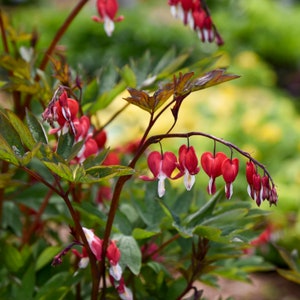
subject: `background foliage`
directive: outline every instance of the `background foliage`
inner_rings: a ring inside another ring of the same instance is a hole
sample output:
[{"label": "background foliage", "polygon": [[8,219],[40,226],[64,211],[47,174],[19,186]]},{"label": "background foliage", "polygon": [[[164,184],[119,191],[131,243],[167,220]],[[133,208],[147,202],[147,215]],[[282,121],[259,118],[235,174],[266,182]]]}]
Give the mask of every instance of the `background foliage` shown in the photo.
[{"label": "background foliage", "polygon": [[[69,64],[74,68],[74,72],[82,72],[87,79],[99,74],[107,73],[113,65],[121,68],[132,59],[139,59],[136,69],[142,75],[150,71],[170,48],[177,54],[190,52],[186,65],[213,55],[221,57],[214,63],[219,66],[230,66],[230,72],[241,75],[241,79],[191,95],[183,106],[180,122],[175,127],[179,130],[202,130],[231,141],[247,151],[268,166],[278,187],[279,204],[267,217],[275,232],[276,244],[286,250],[274,249],[272,244],[246,265],[244,269],[259,270],[264,257],[263,269],[273,268],[268,262],[279,268],[294,270],[294,275],[281,270],[282,275],[299,283],[299,260],[296,254],[300,249],[300,212],[299,208],[300,158],[299,78],[300,59],[299,50],[300,6],[298,1],[275,1],[269,0],[233,1],[226,0],[216,3],[208,0],[216,23],[219,27],[226,43],[219,51],[214,45],[201,45],[193,33],[183,28],[181,23],[170,18],[165,3],[152,11],[155,3],[137,2],[137,6],[125,7],[123,11],[127,21],[119,24],[112,38],[107,38],[100,27],[88,21],[93,7],[89,5],[72,25],[60,44],[65,45]],[[56,299],[56,295],[67,298],[69,282],[89,278],[88,272],[75,274],[75,279],[67,272],[72,262],[63,265],[65,272],[58,273],[48,264],[61,248],[55,245],[43,251],[46,241],[41,239],[31,247],[24,247],[21,252],[9,244],[1,245],[1,264],[7,267],[0,270],[1,279],[12,273],[22,282],[8,291],[17,299],[29,299],[35,284],[49,290],[63,281],[60,289],[52,289],[47,299]],[[156,202],[146,208],[139,200],[138,185],[132,197],[129,192],[123,196],[132,202],[133,208],[126,204],[122,205],[115,224],[116,234],[131,234],[139,241],[156,233],[156,221],[150,212],[159,211],[154,217],[159,218],[172,207],[179,216],[184,214],[185,207],[176,210],[176,203],[171,202],[172,194],[166,199],[166,204]],[[69,6],[65,3],[58,10],[56,4],[49,5],[48,1],[34,1],[33,5],[9,7],[13,12],[15,25],[25,32],[33,21],[38,31],[42,33],[39,46],[43,48],[52,37],[54,32]],[[109,144],[113,146],[132,139],[144,124],[144,115],[133,108],[127,112],[135,116],[135,130],[124,139],[124,133],[133,124],[121,117],[107,129],[110,134]],[[47,190],[42,184],[18,193],[17,202],[33,208],[39,208]],[[18,236],[22,233],[21,212],[16,210],[11,202],[6,201],[2,228],[8,228]],[[71,221],[67,211],[56,196],[52,196],[50,204],[45,211],[45,219],[62,223]],[[237,261],[230,265],[227,261],[217,273],[237,279],[244,279],[243,269]],[[151,263],[143,266],[145,274],[156,274],[157,281],[150,289],[158,289],[161,294],[164,287],[158,275],[167,271]],[[96,218],[90,207],[82,209],[84,221],[91,227],[96,226]],[[241,177],[235,186],[241,198],[246,197],[246,181]],[[212,146],[210,141],[194,139],[193,144],[201,152]],[[233,203],[233,214],[243,214],[245,203]],[[199,194],[206,189],[206,178],[201,174],[198,180]],[[171,212],[165,218],[165,226],[169,229],[169,223],[179,221]],[[121,97],[107,108],[109,113],[117,110],[121,101]],[[18,172],[12,183],[12,190],[19,185],[23,175]],[[196,194],[192,199],[192,207],[202,206]],[[48,235],[56,237],[64,233],[53,228]],[[164,144],[170,148],[177,149],[180,141]],[[47,172],[38,161],[31,161],[47,176]],[[157,125],[160,130],[167,127],[168,119]],[[216,243],[220,242],[217,230],[208,234],[214,236]],[[216,228],[222,225],[224,231],[230,231],[227,224],[214,224]],[[150,292],[140,289],[140,298]],[[9,104],[1,99],[1,104],[9,108]],[[96,191],[92,190],[88,197],[93,198]],[[105,119],[105,113],[99,115],[100,121]],[[204,232],[208,228],[200,227],[196,230]],[[212,285],[213,280],[208,276],[206,281]],[[236,222],[246,222],[243,218],[237,218]],[[177,198],[181,203],[189,200]],[[172,299],[172,295],[161,295],[165,297]],[[184,248],[179,239],[178,247]],[[264,203],[263,209],[270,210]],[[209,253],[213,258],[217,253]]]}]

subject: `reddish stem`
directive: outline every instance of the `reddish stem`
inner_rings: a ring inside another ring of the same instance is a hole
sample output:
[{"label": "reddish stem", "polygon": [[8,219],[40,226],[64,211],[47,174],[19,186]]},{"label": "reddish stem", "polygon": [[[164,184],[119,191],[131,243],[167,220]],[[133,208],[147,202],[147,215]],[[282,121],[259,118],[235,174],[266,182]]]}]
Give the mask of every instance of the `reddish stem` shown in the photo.
[{"label": "reddish stem", "polygon": [[[81,0],[74,8],[61,26],[56,33],[56,34],[46,51],[44,55],[40,64],[39,69],[43,71],[46,67],[53,52],[57,44],[64,34],[69,27],[72,22],[86,3],[89,1],[87,0]],[[31,94],[28,94],[25,100],[25,107],[29,107],[29,104],[31,100],[32,96]],[[38,74],[36,74],[34,81],[38,82],[40,78]]]}]

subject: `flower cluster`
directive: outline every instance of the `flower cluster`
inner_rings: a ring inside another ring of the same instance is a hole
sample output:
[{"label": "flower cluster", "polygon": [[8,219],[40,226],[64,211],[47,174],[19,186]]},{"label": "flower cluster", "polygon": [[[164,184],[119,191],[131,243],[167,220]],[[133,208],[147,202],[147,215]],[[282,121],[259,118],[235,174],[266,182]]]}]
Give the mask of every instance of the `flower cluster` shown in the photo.
[{"label": "flower cluster", "polygon": [[43,114],[43,118],[51,124],[52,128],[49,133],[52,134],[65,134],[70,131],[74,136],[75,142],[83,141],[83,145],[75,158],[75,162],[81,163],[88,157],[96,154],[103,149],[106,141],[106,135],[105,131],[96,132],[92,127],[89,117],[84,115],[78,118],[79,106],[78,101],[72,98],[69,98],[67,92],[64,90],[58,98],[53,100],[46,109]]},{"label": "flower cluster", "polygon": [[185,25],[189,25],[198,35],[202,42],[211,42],[216,41],[217,45],[221,45],[224,43],[213,22],[211,18],[207,7],[204,0],[169,0],[168,3],[171,8],[171,14],[175,17],[181,19]]},{"label": "flower cluster", "polygon": [[276,204],[277,202],[277,193],[276,189],[274,185],[273,184],[271,188],[270,181],[268,175],[261,176],[257,171],[257,167],[252,161],[248,161],[246,167],[246,176],[248,184],[248,188],[247,189],[248,193],[252,199],[256,201],[257,205],[260,206],[262,202],[262,201],[267,200],[271,204]]},{"label": "flower cluster", "polygon": [[118,1],[116,0],[97,0],[96,5],[98,12],[99,16],[93,16],[92,18],[95,22],[104,23],[104,29],[107,35],[111,36],[114,30],[114,23],[122,21],[125,18],[122,16],[116,17],[116,15],[118,11]]},{"label": "flower cluster", "polygon": [[[175,154],[171,152],[161,153],[157,151],[151,152],[148,156],[147,161],[149,168],[154,177],[150,177],[143,175],[139,178],[146,181],[158,180],[158,194],[160,198],[165,195],[165,182],[166,178],[173,179],[184,177],[184,185],[189,192],[195,182],[195,176],[200,170],[199,162],[193,146],[182,145],[179,149],[179,156],[178,161]],[[214,153],[206,152],[201,155],[200,162],[203,170],[209,177],[209,183],[207,187],[207,191],[211,195],[216,192],[216,185],[215,181],[217,177],[222,176],[225,183],[225,194],[227,199],[231,198],[233,194],[233,184],[239,172],[239,160],[236,158],[228,157],[222,152]],[[250,195],[256,202],[259,207],[261,201],[267,199],[271,205],[277,203],[277,194],[275,186],[270,184],[270,178],[266,175],[262,177],[258,174],[254,163],[251,160],[247,165],[246,177],[249,184],[248,191]],[[176,175],[172,175],[176,169],[179,171]]]},{"label": "flower cluster", "polygon": [[[132,296],[131,290],[125,286],[123,277],[122,276],[122,269],[119,263],[121,257],[121,253],[119,249],[116,244],[116,242],[112,240],[108,246],[106,253],[106,258],[108,261],[110,266],[109,269],[110,280],[115,287],[119,294],[120,298],[125,300],[129,300],[133,299]],[[87,228],[83,227],[83,230],[90,248],[92,252],[98,261],[101,261],[102,257],[102,249],[103,241],[97,236],[96,236],[92,230]],[[85,268],[89,261],[88,255],[85,247],[82,247],[82,253],[79,253],[77,250],[73,249],[73,253],[80,258],[79,265],[80,268]]]}]

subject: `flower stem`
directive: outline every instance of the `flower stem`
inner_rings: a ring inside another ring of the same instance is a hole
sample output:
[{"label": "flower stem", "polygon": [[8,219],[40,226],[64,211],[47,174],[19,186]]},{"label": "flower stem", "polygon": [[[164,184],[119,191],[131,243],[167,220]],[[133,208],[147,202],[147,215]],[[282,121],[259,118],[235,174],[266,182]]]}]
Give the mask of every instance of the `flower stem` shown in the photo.
[{"label": "flower stem", "polygon": [[87,0],[81,0],[74,8],[64,22],[57,32],[51,43],[46,51],[42,60],[39,68],[40,70],[44,70],[47,65],[49,61],[49,59],[53,52],[58,42],[62,37],[72,22],[86,3],[89,1]]},{"label": "flower stem", "polygon": [[[78,14],[83,7],[89,0],[81,0],[74,8],[61,26],[56,33],[56,34],[51,42],[44,55],[40,64],[39,69],[43,71],[44,71],[55,48],[57,44],[64,34],[69,27],[72,22]],[[28,94],[25,100],[24,108],[25,107],[29,107],[29,104],[31,100],[32,96],[31,94]],[[37,83],[40,79],[40,77],[37,73],[34,79]]]},{"label": "flower stem", "polygon": [[269,178],[273,185],[275,185],[273,180],[270,174],[264,165],[252,157],[250,153],[244,151],[234,144],[228,141],[203,132],[189,132],[187,133],[175,133],[169,134],[171,133],[152,136],[145,142],[145,147],[147,147],[151,144],[160,142],[162,139],[171,138],[188,138],[192,136],[202,136],[213,140],[230,148],[230,149],[234,149],[243,156],[247,158],[252,161],[262,169]]}]

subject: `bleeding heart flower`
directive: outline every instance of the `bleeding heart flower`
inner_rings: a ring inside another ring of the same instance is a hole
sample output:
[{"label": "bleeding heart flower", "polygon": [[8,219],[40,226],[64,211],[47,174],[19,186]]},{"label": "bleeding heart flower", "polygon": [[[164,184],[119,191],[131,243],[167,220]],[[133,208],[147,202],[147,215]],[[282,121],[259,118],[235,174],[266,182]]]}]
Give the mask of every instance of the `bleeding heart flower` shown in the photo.
[{"label": "bleeding heart flower", "polygon": [[82,116],[78,119],[76,118],[73,123],[75,128],[76,133],[75,135],[75,139],[77,142],[85,139],[88,135],[90,127],[90,120],[86,115]]},{"label": "bleeding heart flower", "polygon": [[180,176],[184,175],[184,182],[185,186],[188,191],[191,190],[192,187],[195,181],[195,175],[201,170],[198,166],[198,159],[195,152],[194,147],[190,146],[191,147],[187,147],[185,144],[180,147],[179,152],[179,163],[178,168],[180,172]]},{"label": "bleeding heart flower", "polygon": [[67,131],[68,127],[70,126],[74,134],[76,133],[74,127],[73,122],[75,119],[79,109],[79,105],[77,101],[71,98],[68,98],[67,93],[64,91],[59,98],[59,99],[54,105],[54,116],[56,120],[60,126],[61,129],[64,129],[63,132]]},{"label": "bleeding heart flower", "polygon": [[96,259],[100,261],[101,260],[102,252],[102,246],[103,242],[100,238],[95,235],[93,231],[84,227],[82,228],[83,230],[90,248],[94,255],[95,255]]},{"label": "bleeding heart flower", "polygon": [[122,270],[120,264],[119,266],[119,262],[121,255],[121,253],[117,246],[116,247],[115,241],[111,241],[107,249],[106,256],[109,261],[110,265],[109,273],[115,280],[119,281],[121,278],[122,274]]},{"label": "bleeding heart flower", "polygon": [[98,146],[96,142],[93,138],[88,138],[85,142],[78,154],[77,153],[78,162],[81,163],[87,158],[92,155],[93,155],[97,154],[98,150]]},{"label": "bleeding heart flower", "polygon": [[228,158],[223,161],[221,169],[222,169],[222,175],[224,180],[226,184],[225,186],[225,190],[226,198],[229,199],[232,197],[233,191],[233,186],[232,184],[236,177],[238,173],[239,167],[239,161],[237,158],[231,159]]},{"label": "bleeding heart flower", "polygon": [[164,196],[165,192],[165,186],[164,182],[166,178],[171,178],[171,176],[177,165],[177,159],[174,153],[170,152],[161,153],[157,151],[155,151],[150,153],[147,159],[148,165],[150,170],[154,176],[155,177],[151,178],[147,176],[140,176],[141,180],[152,181],[158,179],[158,193],[159,197],[160,197]]},{"label": "bleeding heart flower", "polygon": [[210,152],[206,152],[202,154],[201,159],[201,165],[206,174],[210,177],[209,184],[207,188],[209,194],[211,195],[215,193],[216,191],[215,179],[221,175],[222,175],[222,170],[221,168],[223,163],[225,159],[227,159],[226,155],[222,152],[219,152],[214,155]]},{"label": "bleeding heart flower", "polygon": [[118,4],[117,0],[97,0],[96,4],[99,15],[100,16],[94,16],[91,18],[95,21],[100,23],[104,23],[104,27],[105,31],[108,36],[111,36],[113,31],[114,31],[114,22],[118,22],[123,20],[124,19],[123,15],[116,18],[116,15],[118,11]]}]

